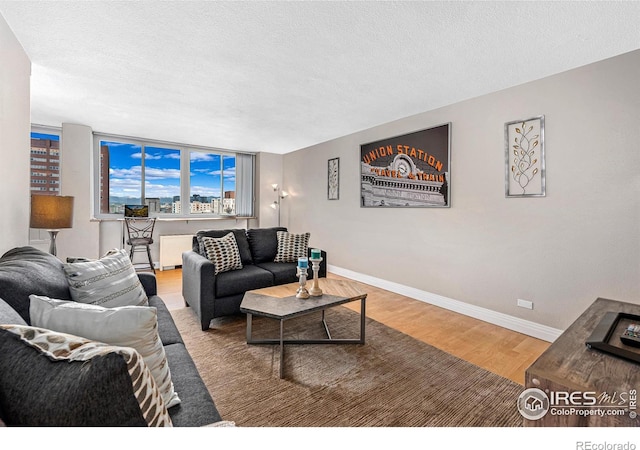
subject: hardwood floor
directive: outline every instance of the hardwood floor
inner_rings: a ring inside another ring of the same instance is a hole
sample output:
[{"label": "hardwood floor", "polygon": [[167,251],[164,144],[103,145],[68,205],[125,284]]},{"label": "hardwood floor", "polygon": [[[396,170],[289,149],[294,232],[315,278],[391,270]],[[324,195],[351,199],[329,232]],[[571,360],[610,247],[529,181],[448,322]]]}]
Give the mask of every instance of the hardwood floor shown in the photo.
[{"label": "hardwood floor", "polygon": [[[549,347],[550,343],[410,298],[358,282],[367,294],[367,316],[386,325],[458,357],[523,385],[525,370]],[[185,307],[181,292],[181,269],[157,271],[158,292],[170,309]],[[345,306],[359,312],[359,301]],[[328,278],[343,278],[330,273]]]}]

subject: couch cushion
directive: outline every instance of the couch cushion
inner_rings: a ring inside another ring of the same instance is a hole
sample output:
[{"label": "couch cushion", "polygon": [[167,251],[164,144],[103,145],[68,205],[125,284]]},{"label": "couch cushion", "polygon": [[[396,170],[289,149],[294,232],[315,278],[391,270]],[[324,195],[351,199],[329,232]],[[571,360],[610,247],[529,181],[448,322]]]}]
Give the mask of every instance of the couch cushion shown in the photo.
[{"label": "couch cushion", "polygon": [[215,293],[216,298],[244,293],[245,291],[272,286],[274,283],[273,275],[268,271],[250,264],[241,270],[232,271],[221,273],[216,276]]},{"label": "couch cushion", "polygon": [[283,227],[274,227],[272,228],[268,228],[250,229],[247,231],[249,244],[254,264],[266,262],[273,262],[276,256],[278,244],[276,231],[287,231],[287,229]]},{"label": "couch cushion", "polygon": [[299,257],[307,257],[310,235],[310,233],[297,234],[281,231],[276,232],[277,238],[277,253],[274,259],[274,262],[285,263],[297,262]]},{"label": "couch cushion", "polygon": [[214,263],[214,275],[224,272],[242,269],[243,265],[233,232],[229,232],[228,234],[220,238],[202,237],[202,241],[206,257]]},{"label": "couch cushion", "polygon": [[[299,281],[297,274],[297,263],[286,263],[267,262],[256,265],[257,266],[270,272],[271,272],[274,278],[274,285],[278,285],[291,283]],[[312,270],[308,270],[308,279],[312,279],[313,272]]]},{"label": "couch cushion", "polygon": [[8,304],[0,298],[0,324],[8,324],[27,325],[26,321]]},{"label": "couch cushion", "polygon": [[[68,280],[72,299],[77,302],[99,305],[105,307],[132,306],[144,306],[148,304],[148,299],[127,252],[122,249],[113,249],[98,260],[81,262],[65,263],[63,268]],[[50,293],[46,295],[53,297]]]},{"label": "couch cushion", "polygon": [[17,426],[71,426],[75,427],[138,426],[171,426],[171,420],[151,374],[138,352],[130,348],[110,346],[74,336],[29,326],[6,325],[0,327],[0,411],[6,424]]},{"label": "couch cushion", "polygon": [[168,410],[175,427],[183,426],[196,427],[204,426],[221,420],[220,415],[193,361],[184,344],[177,343],[168,345],[165,348],[170,368],[173,375],[176,390],[180,392],[182,403]]},{"label": "couch cushion", "polygon": [[29,324],[29,295],[33,294],[54,296],[58,298],[67,300],[71,298],[69,286],[62,268],[62,262],[54,256],[32,247],[26,246],[12,249],[6,252],[0,259],[0,297],[14,309]]},{"label": "couch cushion", "polygon": [[202,237],[207,237],[220,238],[231,232],[234,234],[242,262],[243,265],[253,264],[253,259],[248,240],[247,234],[245,229],[229,229],[225,230],[201,230],[197,232],[193,239],[193,251],[201,255],[206,257],[202,242]]},{"label": "couch cushion", "polygon": [[153,376],[167,408],[171,407],[179,403],[180,399],[174,388],[164,349],[157,330],[157,311],[154,307],[138,306],[128,306],[109,308],[70,301],[63,301],[32,295],[30,312],[32,325],[74,335],[116,346],[132,347],[140,353]]}]

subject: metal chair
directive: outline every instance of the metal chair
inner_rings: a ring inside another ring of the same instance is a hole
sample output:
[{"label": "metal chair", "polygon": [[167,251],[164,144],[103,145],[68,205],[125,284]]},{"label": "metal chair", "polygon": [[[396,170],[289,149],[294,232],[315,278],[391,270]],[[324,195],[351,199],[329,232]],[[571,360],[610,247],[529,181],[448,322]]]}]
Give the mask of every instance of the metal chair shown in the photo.
[{"label": "metal chair", "polygon": [[[147,269],[147,263],[135,263],[133,262],[134,252],[146,252],[148,259],[148,267],[155,275],[155,270],[151,256],[150,250],[150,246],[153,242],[153,232],[156,219],[154,218],[125,218],[125,222],[127,231],[127,244],[131,246],[130,253],[130,258],[136,270],[140,269],[142,270]],[[142,264],[144,267],[136,267]]]}]

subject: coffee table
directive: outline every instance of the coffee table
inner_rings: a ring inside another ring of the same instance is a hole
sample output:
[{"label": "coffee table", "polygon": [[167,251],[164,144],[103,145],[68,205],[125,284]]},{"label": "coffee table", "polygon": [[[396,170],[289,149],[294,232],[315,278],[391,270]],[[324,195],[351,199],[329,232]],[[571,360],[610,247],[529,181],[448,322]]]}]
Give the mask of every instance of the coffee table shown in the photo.
[{"label": "coffee table", "polygon": [[[318,281],[323,292],[322,296],[299,299],[294,296],[300,283],[294,283],[250,291],[246,292],[240,306],[240,311],[247,314],[246,336],[247,344],[259,345],[264,344],[278,344],[280,348],[280,363],[279,372],[280,378],[284,378],[284,346],[290,344],[365,344],[366,295],[355,283],[346,280],[330,279],[323,278]],[[338,339],[332,338],[325,319],[325,310],[332,307],[359,300],[361,302],[360,311],[360,337],[356,339]],[[322,321],[327,337],[322,339],[284,339],[284,322],[289,319],[300,317],[316,311],[322,311]],[[280,324],[279,338],[265,339],[252,339],[252,320],[254,315],[279,320]]]}]

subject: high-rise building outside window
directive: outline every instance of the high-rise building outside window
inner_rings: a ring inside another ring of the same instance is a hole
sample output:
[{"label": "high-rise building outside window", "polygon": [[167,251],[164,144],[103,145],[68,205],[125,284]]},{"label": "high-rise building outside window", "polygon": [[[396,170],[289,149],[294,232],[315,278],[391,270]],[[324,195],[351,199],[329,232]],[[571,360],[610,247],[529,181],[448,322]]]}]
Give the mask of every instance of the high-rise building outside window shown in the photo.
[{"label": "high-rise building outside window", "polygon": [[[60,195],[60,156],[61,130],[56,128],[33,125],[30,134],[30,193],[38,195]],[[50,237],[47,231],[39,229],[29,229],[29,242],[33,245],[37,245],[48,241]]]},{"label": "high-rise building outside window", "polygon": [[47,195],[59,195],[60,155],[60,133],[55,131],[40,132],[36,129],[32,129],[31,134],[31,141],[30,156],[31,166],[30,189],[32,193]]}]

